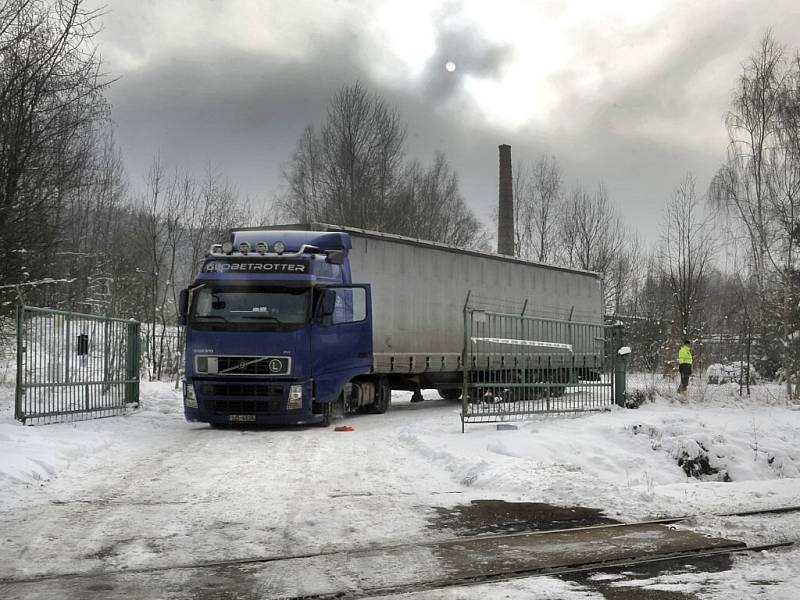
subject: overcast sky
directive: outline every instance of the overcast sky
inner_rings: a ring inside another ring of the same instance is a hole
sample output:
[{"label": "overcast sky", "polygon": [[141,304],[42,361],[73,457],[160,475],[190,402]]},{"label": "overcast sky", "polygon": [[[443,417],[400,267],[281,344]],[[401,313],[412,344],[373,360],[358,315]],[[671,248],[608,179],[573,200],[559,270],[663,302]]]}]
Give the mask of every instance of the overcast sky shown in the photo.
[{"label": "overcast sky", "polygon": [[398,106],[408,126],[408,155],[429,162],[437,149],[445,152],[459,176],[464,199],[488,225],[497,200],[498,144],[510,143],[514,161],[531,162],[545,152],[557,157],[569,181],[593,187],[602,181],[628,221],[648,239],[656,237],[662,205],[687,170],[695,173],[702,191],[725,156],[726,137],[722,119],[742,63],[768,27],[791,50],[800,49],[800,2],[796,0],[447,1],[273,0],[111,0],[98,41],[107,71],[118,79],[109,92],[118,139],[134,186],[140,183],[156,151],[168,164],[199,171],[211,162],[246,195],[268,201],[280,190],[282,169],[306,123],[322,121],[328,99],[342,86],[358,81]]}]

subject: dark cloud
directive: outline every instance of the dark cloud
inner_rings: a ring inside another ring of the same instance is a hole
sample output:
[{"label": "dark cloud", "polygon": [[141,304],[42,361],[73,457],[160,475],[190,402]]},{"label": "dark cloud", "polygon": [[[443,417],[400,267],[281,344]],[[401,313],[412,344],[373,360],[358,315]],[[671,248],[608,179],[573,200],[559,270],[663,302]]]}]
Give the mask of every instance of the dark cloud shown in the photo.
[{"label": "dark cloud", "polygon": [[[504,65],[513,55],[513,48],[508,44],[501,44],[488,40],[478,29],[476,25],[464,22],[458,18],[460,10],[458,4],[449,4],[441,10],[436,20],[435,51],[433,55],[428,61],[422,78],[420,87],[432,102],[442,103],[461,92],[464,75],[483,78],[496,78],[500,76]],[[447,73],[444,66],[450,62],[455,65],[455,70]]]},{"label": "dark cloud", "polygon": [[[655,239],[663,203],[688,169],[694,172],[702,189],[724,158],[724,136],[699,142],[692,138],[692,122],[711,123],[706,130],[723,132],[721,119],[740,64],[764,30],[750,8],[738,20],[699,22],[675,31],[674,51],[643,68],[637,80],[615,78],[613,63],[598,65],[607,83],[601,97],[588,97],[581,89],[575,70],[564,69],[550,81],[559,91],[559,107],[545,123],[501,130],[477,116],[463,95],[463,75],[497,78],[514,55],[513,45],[490,42],[473,25],[460,20],[456,5],[451,5],[436,27],[436,48],[417,85],[402,81],[381,84],[372,79],[368,42],[355,26],[312,37],[304,59],[283,59],[248,51],[199,46],[173,52],[153,65],[128,72],[113,87],[110,94],[120,141],[134,185],[140,183],[154,154],[159,152],[166,163],[199,171],[210,161],[247,195],[269,200],[281,184],[281,168],[290,158],[302,130],[310,121],[321,122],[329,99],[340,87],[358,80],[398,106],[408,126],[408,155],[428,162],[436,150],[444,151],[460,176],[462,191],[469,205],[488,223],[497,199],[497,145],[511,143],[515,161],[531,162],[543,153],[555,155],[564,168],[566,180],[593,187],[603,180],[613,200],[646,238]],[[798,30],[788,18],[776,31],[777,38],[799,48]],[[636,44],[653,34],[658,24],[643,29],[624,44],[627,52],[637,52]],[[586,36],[578,53],[586,60],[596,60],[590,49],[602,41]],[[699,74],[718,64],[727,65],[713,82],[698,80]],[[672,122],[676,130],[670,136],[658,130]],[[454,74],[444,71],[448,60],[458,65]],[[553,1],[550,8],[557,15],[562,4]]]},{"label": "dark cloud", "polygon": [[155,67],[131,72],[120,79],[111,90],[112,111],[129,168],[134,180],[142,177],[157,151],[167,163],[196,170],[211,162],[230,177],[242,192],[254,197],[270,197],[279,183],[281,166],[289,159],[297,139],[308,122],[322,119],[329,96],[343,84],[367,76],[354,60],[356,42],[351,34],[347,33],[314,41],[315,51],[309,60],[278,61],[259,54],[220,49],[191,50],[162,62]]}]

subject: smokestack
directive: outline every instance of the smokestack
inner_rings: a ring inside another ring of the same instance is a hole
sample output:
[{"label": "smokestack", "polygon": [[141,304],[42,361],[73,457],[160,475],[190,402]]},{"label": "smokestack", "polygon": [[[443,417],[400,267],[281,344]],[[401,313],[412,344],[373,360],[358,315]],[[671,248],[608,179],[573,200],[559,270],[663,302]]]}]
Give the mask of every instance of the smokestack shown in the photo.
[{"label": "smokestack", "polygon": [[513,201],[511,146],[504,144],[499,146],[499,198],[497,254],[514,255],[514,224]]}]

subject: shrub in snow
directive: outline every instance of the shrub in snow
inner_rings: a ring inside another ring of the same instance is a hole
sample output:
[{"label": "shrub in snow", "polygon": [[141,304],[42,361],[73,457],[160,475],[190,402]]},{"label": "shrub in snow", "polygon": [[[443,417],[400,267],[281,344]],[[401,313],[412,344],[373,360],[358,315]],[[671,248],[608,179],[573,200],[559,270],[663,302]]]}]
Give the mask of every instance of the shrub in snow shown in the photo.
[{"label": "shrub in snow", "polygon": [[712,459],[709,454],[708,450],[702,443],[692,440],[680,445],[677,449],[673,448],[672,456],[676,458],[678,466],[682,468],[688,477],[704,480],[711,480],[728,482],[732,480],[726,470],[712,465]]},{"label": "shrub in snow", "polygon": [[625,399],[625,404],[626,408],[635,409],[639,407],[646,402],[654,402],[656,393],[655,387],[651,387],[644,388],[637,388],[627,393]]},{"label": "shrub in snow", "polygon": [[[748,367],[747,362],[737,361],[727,364],[722,364],[716,363],[709,366],[706,371],[706,381],[710,384],[742,383],[746,381]],[[749,380],[751,384],[755,384],[760,377],[754,368],[750,365],[749,370]]]},{"label": "shrub in snow", "polygon": [[796,478],[800,477],[800,470],[792,457],[786,454],[780,453],[774,454],[769,452],[767,458],[767,463],[772,470],[776,473],[779,478]]},{"label": "shrub in snow", "polygon": [[667,432],[666,437],[664,432],[654,426],[638,424],[630,428],[634,435],[645,434],[651,439],[651,449],[656,450],[662,449],[672,457],[688,477],[703,480],[728,482],[732,480],[728,472],[727,465],[724,459],[724,439],[720,436],[711,437],[703,434],[690,436]]}]

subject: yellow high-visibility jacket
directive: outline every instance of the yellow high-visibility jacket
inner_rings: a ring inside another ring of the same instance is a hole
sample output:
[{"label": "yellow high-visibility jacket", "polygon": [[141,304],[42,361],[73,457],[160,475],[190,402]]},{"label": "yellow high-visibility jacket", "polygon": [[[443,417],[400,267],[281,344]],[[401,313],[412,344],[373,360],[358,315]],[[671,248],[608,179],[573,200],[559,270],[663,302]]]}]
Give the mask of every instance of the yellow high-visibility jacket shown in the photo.
[{"label": "yellow high-visibility jacket", "polygon": [[691,365],[693,361],[693,357],[691,348],[687,345],[683,345],[680,349],[678,353],[678,364],[687,364]]}]

